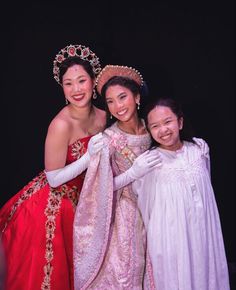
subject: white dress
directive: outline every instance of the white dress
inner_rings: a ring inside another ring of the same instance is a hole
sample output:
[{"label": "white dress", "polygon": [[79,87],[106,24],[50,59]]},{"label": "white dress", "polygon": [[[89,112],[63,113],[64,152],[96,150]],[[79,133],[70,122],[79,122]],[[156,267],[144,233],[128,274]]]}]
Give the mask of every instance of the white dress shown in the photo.
[{"label": "white dress", "polygon": [[183,147],[177,151],[170,151],[159,148],[154,150],[159,150],[162,157],[163,163],[162,167],[154,170],[142,178],[134,182],[132,185],[134,191],[138,196],[138,201],[147,231],[148,249],[153,266],[155,283],[157,290],[229,290],[229,285],[228,270],[219,216],[210,177],[209,166],[209,152],[203,154],[198,146],[189,142],[184,142]]}]

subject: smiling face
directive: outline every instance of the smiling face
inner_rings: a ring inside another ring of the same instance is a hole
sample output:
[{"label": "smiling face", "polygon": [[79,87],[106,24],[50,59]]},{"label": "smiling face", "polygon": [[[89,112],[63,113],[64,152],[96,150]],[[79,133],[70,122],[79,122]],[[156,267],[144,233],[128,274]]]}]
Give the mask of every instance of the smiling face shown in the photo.
[{"label": "smiling face", "polygon": [[181,148],[182,144],[180,140],[179,132],[183,126],[183,118],[178,118],[172,111],[169,107],[163,106],[157,106],[149,112],[147,120],[148,120],[148,127],[153,138],[158,144],[159,142],[161,148],[173,151],[177,150]]},{"label": "smiling face", "polygon": [[139,103],[140,99],[139,93],[136,97],[128,88],[120,85],[112,85],[107,88],[105,96],[107,105],[110,112],[113,116],[121,122],[127,122],[131,120],[135,117],[137,117],[137,104]]},{"label": "smiling face", "polygon": [[71,103],[77,106],[82,107],[86,106],[86,105],[90,104],[94,85],[94,81],[92,79],[83,67],[82,65],[78,65],[76,64],[70,67],[69,67],[65,74],[63,75],[62,80],[62,85],[65,96],[68,100]]}]

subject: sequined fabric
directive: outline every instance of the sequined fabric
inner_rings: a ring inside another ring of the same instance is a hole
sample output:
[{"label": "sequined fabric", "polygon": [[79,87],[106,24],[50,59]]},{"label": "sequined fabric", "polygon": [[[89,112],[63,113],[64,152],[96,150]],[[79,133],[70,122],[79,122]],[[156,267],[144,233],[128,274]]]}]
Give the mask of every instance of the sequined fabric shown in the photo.
[{"label": "sequined fabric", "polygon": [[130,167],[137,156],[147,150],[150,145],[150,136],[147,134],[139,136],[127,134],[118,129],[117,125],[115,124],[104,132],[106,145],[100,154],[90,162],[81,194],[81,198],[76,210],[74,225],[74,252],[75,286],[76,290],[88,289],[117,290],[121,289],[126,290],[153,289],[153,285],[152,270],[150,260],[148,264],[146,248],[146,235],[140,212],[137,206],[137,199],[131,190],[131,186],[127,186],[117,192],[113,192],[113,177],[125,171]]}]

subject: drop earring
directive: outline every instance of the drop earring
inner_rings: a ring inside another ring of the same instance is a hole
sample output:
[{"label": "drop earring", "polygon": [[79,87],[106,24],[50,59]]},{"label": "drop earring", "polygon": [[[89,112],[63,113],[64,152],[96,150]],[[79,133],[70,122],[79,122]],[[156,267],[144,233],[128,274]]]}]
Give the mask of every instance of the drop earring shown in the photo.
[{"label": "drop earring", "polygon": [[97,99],[97,95],[95,89],[93,89],[93,99]]},{"label": "drop earring", "polygon": [[112,119],[112,115],[110,115],[110,119]]},{"label": "drop earring", "polygon": [[65,104],[68,105],[68,103],[69,103],[67,98],[65,98]]},{"label": "drop earring", "polygon": [[137,103],[137,110],[141,109],[140,108],[140,103]]}]

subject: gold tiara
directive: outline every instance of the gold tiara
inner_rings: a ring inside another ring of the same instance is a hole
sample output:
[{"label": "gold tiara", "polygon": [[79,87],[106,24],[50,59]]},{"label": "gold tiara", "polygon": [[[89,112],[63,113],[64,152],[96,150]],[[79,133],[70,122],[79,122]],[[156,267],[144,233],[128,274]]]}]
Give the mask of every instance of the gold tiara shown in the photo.
[{"label": "gold tiara", "polygon": [[83,60],[85,60],[89,62],[92,67],[95,76],[98,75],[101,70],[101,66],[99,60],[99,59],[95,54],[95,53],[91,51],[88,47],[81,45],[69,45],[59,51],[59,52],[56,56],[53,62],[53,72],[54,78],[60,85],[60,78],[59,80],[60,70],[60,64],[67,58],[76,56]]},{"label": "gold tiara", "polygon": [[129,78],[135,81],[138,85],[142,86],[143,84],[143,78],[141,74],[135,69],[131,67],[126,66],[114,65],[106,65],[101,71],[97,77],[96,82],[96,87],[99,94],[101,95],[102,88],[106,82],[110,79],[115,76],[120,76]]}]

